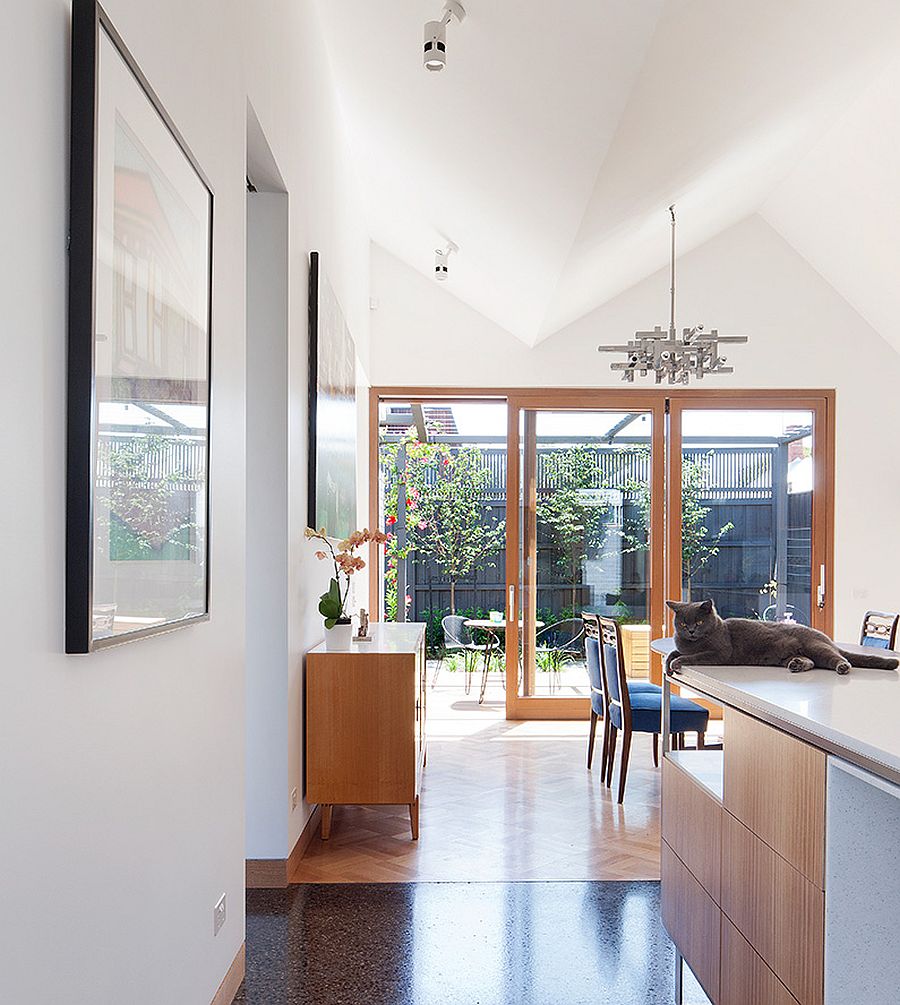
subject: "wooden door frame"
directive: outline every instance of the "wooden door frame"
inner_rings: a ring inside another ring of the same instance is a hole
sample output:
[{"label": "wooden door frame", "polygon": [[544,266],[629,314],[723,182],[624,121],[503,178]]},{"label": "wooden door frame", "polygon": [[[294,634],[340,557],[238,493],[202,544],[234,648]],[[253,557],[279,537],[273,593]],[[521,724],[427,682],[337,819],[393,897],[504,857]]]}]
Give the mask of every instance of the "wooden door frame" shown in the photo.
[{"label": "wooden door frame", "polygon": [[[518,667],[519,651],[518,609],[520,604],[520,529],[521,458],[520,415],[525,411],[630,411],[650,414],[652,418],[651,445],[651,493],[650,540],[664,540],[665,438],[665,398],[657,392],[646,390],[596,388],[588,390],[568,389],[524,389],[508,394],[507,482],[506,665]],[[588,719],[590,714],[589,697],[519,696],[517,684],[508,673],[506,695],[506,716],[508,720],[555,719]],[[651,634],[663,631],[665,568],[662,547],[655,552],[652,546],[648,554]],[[523,633],[527,630],[535,612],[523,611]],[[533,500],[526,509],[526,526],[535,527],[527,515],[535,507]],[[537,602],[533,583],[528,594],[532,608]],[[514,587],[514,603],[510,604],[510,587]],[[526,486],[529,497],[534,495],[533,486]]]},{"label": "wooden door frame", "polygon": [[[668,462],[667,499],[681,499],[682,460],[681,441],[683,412],[688,410],[809,411],[814,415],[811,574],[811,590],[815,591],[819,566],[825,565],[825,606],[819,610],[811,596],[812,625],[829,635],[833,633],[834,490],[835,390],[805,390],[728,391],[718,389],[711,391],[685,391],[671,396],[667,442]],[[669,515],[667,539],[667,594],[669,598],[682,597],[682,563],[674,558],[681,555],[681,506],[673,506]],[[666,635],[672,632],[672,615],[666,610]],[[660,664],[656,661],[654,677],[661,675]]]},{"label": "wooden door frame", "polygon": [[[680,498],[681,451],[673,451],[673,415],[677,417],[680,444],[680,415],[687,407],[804,410],[814,411],[817,435],[814,439],[813,548],[814,569],[823,555],[826,572],[826,602],[823,618],[826,633],[833,633],[834,589],[834,468],[836,395],[834,389],[694,389],[663,386],[636,389],[629,387],[582,388],[383,386],[369,388],[369,527],[379,526],[379,402],[393,400],[406,403],[501,402],[508,405],[507,474],[507,566],[506,575],[507,655],[511,650],[518,662],[518,618],[510,611],[509,586],[514,583],[518,607],[519,441],[518,411],[521,407],[554,410],[612,409],[626,407],[653,413],[653,443],[661,435],[663,448],[654,452],[651,475],[651,535],[663,534],[663,554],[650,552],[651,622],[652,633],[670,634],[671,622],[664,604],[666,596],[681,596],[681,571],[679,562],[676,583],[667,556],[680,553],[680,507],[674,507],[666,528],[665,499]],[[519,698],[512,680],[507,690],[507,718],[563,719],[588,717],[588,698]],[[370,556],[369,573],[371,619],[381,619],[381,567],[383,554],[380,549]],[[660,662],[654,657],[650,670],[658,681],[660,674]],[[673,485],[678,485],[677,495],[671,495]]]}]

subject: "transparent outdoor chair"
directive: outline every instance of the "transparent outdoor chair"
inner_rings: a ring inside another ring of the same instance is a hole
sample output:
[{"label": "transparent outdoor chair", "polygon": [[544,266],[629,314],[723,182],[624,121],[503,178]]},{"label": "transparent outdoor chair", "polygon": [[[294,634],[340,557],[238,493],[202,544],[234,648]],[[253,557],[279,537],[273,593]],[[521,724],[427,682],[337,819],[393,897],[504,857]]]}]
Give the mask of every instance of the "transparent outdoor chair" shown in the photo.
[{"label": "transparent outdoor chair", "polygon": [[466,618],[458,615],[449,615],[442,618],[442,627],[444,635],[444,652],[460,652],[463,656],[465,675],[465,693],[469,694],[471,687],[471,676],[480,656],[485,661],[485,676],[492,655],[500,649],[498,641],[494,639],[487,644],[476,643],[471,629],[465,625]]},{"label": "transparent outdoor chair", "polygon": [[547,626],[540,630],[536,636],[536,658],[539,668],[550,673],[550,694],[554,693],[561,684],[561,671],[566,664],[574,662],[584,653],[584,622],[579,618],[563,620]]}]

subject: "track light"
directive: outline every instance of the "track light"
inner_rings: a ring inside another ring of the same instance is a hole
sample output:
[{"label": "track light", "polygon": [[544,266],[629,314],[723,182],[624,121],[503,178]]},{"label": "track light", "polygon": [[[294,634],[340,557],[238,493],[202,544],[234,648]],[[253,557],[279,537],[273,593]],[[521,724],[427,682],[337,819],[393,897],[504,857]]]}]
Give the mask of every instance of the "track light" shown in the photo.
[{"label": "track light", "polygon": [[441,71],[446,64],[446,27],[454,16],[461,23],[466,15],[465,7],[457,0],[446,0],[441,20],[427,22],[424,29],[424,45],[423,56],[425,68],[430,71]]},{"label": "track light", "polygon": [[448,277],[448,272],[449,258],[452,253],[458,252],[459,248],[453,241],[448,240],[446,248],[435,250],[435,278],[439,281],[445,281]]}]

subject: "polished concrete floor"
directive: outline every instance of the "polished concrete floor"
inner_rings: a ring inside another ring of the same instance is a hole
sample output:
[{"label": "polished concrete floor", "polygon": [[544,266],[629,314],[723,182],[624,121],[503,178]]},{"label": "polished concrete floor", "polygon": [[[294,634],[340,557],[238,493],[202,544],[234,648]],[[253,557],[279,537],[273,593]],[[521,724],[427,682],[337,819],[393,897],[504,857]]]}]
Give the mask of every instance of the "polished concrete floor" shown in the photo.
[{"label": "polished concrete floor", "polygon": [[[251,1005],[603,1005],[669,1005],[673,1000],[673,948],[659,920],[659,884],[655,882],[316,884],[291,887],[284,891],[249,891],[247,905],[247,974],[237,1001]],[[694,1005],[707,1001],[688,974],[685,1001]]]}]

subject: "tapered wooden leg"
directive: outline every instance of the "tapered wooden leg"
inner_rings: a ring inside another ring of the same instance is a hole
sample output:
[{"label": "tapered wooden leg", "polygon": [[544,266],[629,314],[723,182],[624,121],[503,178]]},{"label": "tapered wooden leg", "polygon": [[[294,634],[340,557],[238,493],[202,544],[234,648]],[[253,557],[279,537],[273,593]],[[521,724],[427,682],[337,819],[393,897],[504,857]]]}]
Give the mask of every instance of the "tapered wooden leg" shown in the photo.
[{"label": "tapered wooden leg", "polygon": [[622,751],[621,755],[618,797],[618,804],[623,802],[630,751],[632,732],[630,729],[626,729],[623,733]]},{"label": "tapered wooden leg", "polygon": [[409,804],[409,808],[411,831],[413,840],[418,840],[419,836],[419,797],[417,796],[415,801]]},{"label": "tapered wooden leg", "polygon": [[587,756],[587,768],[591,769],[595,743],[595,738],[598,715],[592,708],[591,712]]},{"label": "tapered wooden leg", "polygon": [[612,782],[617,736],[617,728],[610,723],[609,748],[607,754],[606,786],[610,787]]},{"label": "tapered wooden leg", "polygon": [[331,830],[333,810],[333,805],[329,804],[323,804],[321,808],[321,840],[329,840]]},{"label": "tapered wooden leg", "polygon": [[659,767],[659,735],[655,733],[652,736],[652,754],[654,767]]},{"label": "tapered wooden leg", "polygon": [[609,754],[609,746],[610,726],[608,717],[604,717],[603,726],[603,736],[601,754],[601,784],[605,780]]},{"label": "tapered wooden leg", "polygon": [[697,732],[697,749],[705,749],[705,732]]}]

